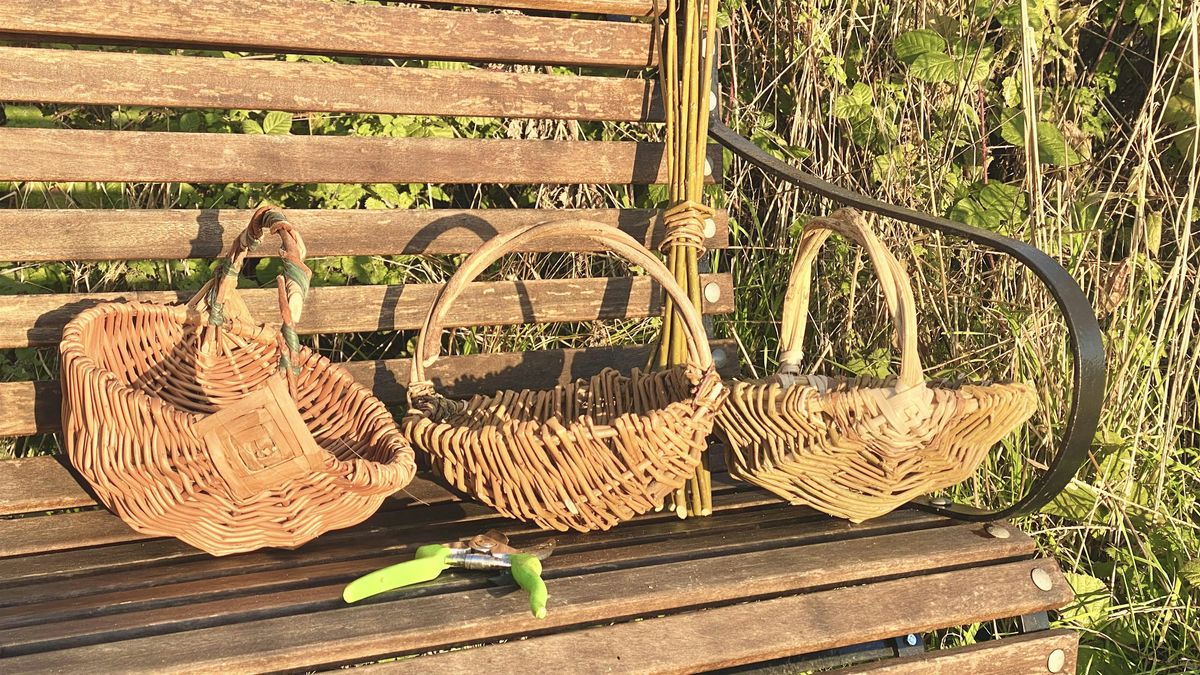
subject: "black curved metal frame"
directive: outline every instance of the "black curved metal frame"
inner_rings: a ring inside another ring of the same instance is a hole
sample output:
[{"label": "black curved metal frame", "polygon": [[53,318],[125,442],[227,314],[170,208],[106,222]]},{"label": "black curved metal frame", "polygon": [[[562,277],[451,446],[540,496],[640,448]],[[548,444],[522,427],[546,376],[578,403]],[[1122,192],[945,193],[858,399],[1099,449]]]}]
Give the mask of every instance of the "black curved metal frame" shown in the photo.
[{"label": "black curved metal frame", "polygon": [[796,169],[766,153],[720,121],[714,113],[709,136],[738,156],[776,178],[839,203],[966,239],[1011,256],[1033,272],[1054,297],[1067,326],[1072,350],[1073,392],[1068,420],[1058,451],[1048,464],[1048,469],[1019,500],[1001,509],[987,511],[938,499],[924,499],[914,502],[918,508],[968,521],[984,521],[1008,518],[1034,511],[1050,501],[1065,488],[1085,460],[1098,424],[1105,391],[1106,371],[1104,345],[1099,325],[1090,302],[1079,286],[1066,270],[1046,254],[1032,245],[964,224],[897,206],[848,190]]}]

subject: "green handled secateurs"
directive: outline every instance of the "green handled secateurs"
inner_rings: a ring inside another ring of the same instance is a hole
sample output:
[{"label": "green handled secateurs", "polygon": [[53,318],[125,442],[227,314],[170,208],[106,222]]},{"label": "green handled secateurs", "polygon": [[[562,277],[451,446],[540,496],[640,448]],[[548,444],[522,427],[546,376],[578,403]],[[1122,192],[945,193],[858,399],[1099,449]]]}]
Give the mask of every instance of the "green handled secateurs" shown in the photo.
[{"label": "green handled secateurs", "polygon": [[465,541],[420,546],[417,550],[414,559],[381,569],[359,578],[347,585],[343,592],[343,598],[348,604],[391,590],[435,579],[446,569],[453,567],[475,570],[508,570],[517,584],[529,593],[531,611],[536,618],[545,618],[548,591],[541,577],[542,561],[552,553],[554,542],[550,541],[524,551],[511,547],[506,535],[493,530]]}]

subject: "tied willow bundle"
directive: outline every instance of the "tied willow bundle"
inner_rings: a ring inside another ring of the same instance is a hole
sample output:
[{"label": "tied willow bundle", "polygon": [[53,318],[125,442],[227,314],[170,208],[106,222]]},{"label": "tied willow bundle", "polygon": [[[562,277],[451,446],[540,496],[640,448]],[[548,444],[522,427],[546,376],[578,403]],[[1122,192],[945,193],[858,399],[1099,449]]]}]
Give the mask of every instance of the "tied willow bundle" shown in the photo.
[{"label": "tied willow bundle", "polygon": [[[668,0],[660,76],[666,123],[666,154],[668,166],[670,206],[665,214],[666,235],[660,249],[666,255],[668,268],[695,308],[701,310],[701,293],[697,260],[703,251],[705,232],[711,225],[715,211],[703,203],[709,114],[708,102],[712,93],[712,69],[715,50],[717,2],[710,0]],[[711,477],[706,454],[694,477],[672,495],[673,507],[680,517],[712,514]],[[665,368],[685,363],[687,356],[684,325],[667,297],[664,308],[664,326],[656,357],[656,367]]]}]

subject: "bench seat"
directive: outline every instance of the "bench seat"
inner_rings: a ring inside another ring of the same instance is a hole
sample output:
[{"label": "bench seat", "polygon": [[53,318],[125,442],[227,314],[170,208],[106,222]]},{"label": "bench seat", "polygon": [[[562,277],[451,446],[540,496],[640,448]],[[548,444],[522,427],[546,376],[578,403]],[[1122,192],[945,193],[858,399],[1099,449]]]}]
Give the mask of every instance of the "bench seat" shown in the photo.
[{"label": "bench seat", "polygon": [[[672,513],[649,514],[606,533],[557,535],[558,548],[545,566],[551,597],[547,619],[531,618],[523,592],[493,584],[486,573],[449,571],[439,579],[348,608],[339,597],[343,585],[358,575],[411,556],[415,547],[500,527],[519,546],[548,536],[466,501],[423,476],[359,527],[331,533],[294,551],[268,550],[216,559],[172,539],[145,537],[98,508],[52,457],[0,463],[4,486],[37,472],[43,479],[45,503],[81,505],[81,510],[0,521],[0,668],[7,672],[150,671],[198,672],[316,671],[355,663],[398,672],[471,672],[484,667],[512,673],[531,663],[548,672],[610,671],[679,672],[723,668],[821,652],[940,628],[1042,612],[1069,603],[1073,593],[1053,563],[1036,559],[1034,541],[1010,525],[967,524],[907,508],[859,526],[779,503],[771,496],[717,475],[714,517],[680,520]],[[1074,637],[1054,633],[1047,644],[1073,652]],[[1044,570],[1051,585],[1044,591],[1032,581],[1033,570]]]}]

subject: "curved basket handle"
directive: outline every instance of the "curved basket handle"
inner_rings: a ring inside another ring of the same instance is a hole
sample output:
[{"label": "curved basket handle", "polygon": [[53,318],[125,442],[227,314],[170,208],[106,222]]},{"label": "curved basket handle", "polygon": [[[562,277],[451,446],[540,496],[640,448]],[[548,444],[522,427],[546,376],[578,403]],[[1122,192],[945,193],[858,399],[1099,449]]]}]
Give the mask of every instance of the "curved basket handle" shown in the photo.
[{"label": "curved basket handle", "polygon": [[446,318],[451,307],[470,282],[502,256],[546,239],[588,239],[621,256],[631,263],[645,269],[648,275],[660,284],[673,301],[674,310],[681,316],[685,326],[688,345],[688,367],[699,373],[707,372],[712,366],[712,356],[700,314],[663,263],[629,235],[608,225],[592,221],[571,219],[535,224],[493,237],[467,258],[446,285],[440,290],[431,307],[419,334],[413,361],[409,391],[410,403],[434,395],[432,384],[426,378],[425,371],[440,357],[441,337]]},{"label": "curved basket handle", "polygon": [[250,320],[236,290],[237,278],[248,254],[262,243],[268,232],[279,236],[281,240],[280,256],[284,269],[277,279],[277,284],[281,322],[280,335],[285,349],[281,350],[281,368],[290,371],[300,344],[295,326],[300,320],[312,273],[305,263],[306,249],[300,234],[277,207],[267,205],[257,208],[248,226],[237,238],[218,266],[214,279],[204,286],[189,303],[189,307],[200,309],[202,301],[209,325],[220,327],[226,323],[228,313]]},{"label": "curved basket handle", "polygon": [[791,272],[783,310],[781,338],[780,370],[798,375],[811,295],[812,266],[821,247],[834,231],[866,248],[880,283],[896,330],[901,352],[901,368],[897,388],[902,390],[922,385],[925,380],[918,352],[915,302],[909,278],[896,259],[874,233],[861,212],[850,208],[841,208],[824,218],[816,218],[808,223],[801,238]]}]

